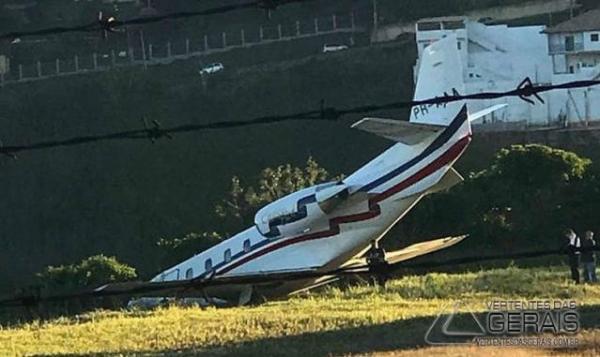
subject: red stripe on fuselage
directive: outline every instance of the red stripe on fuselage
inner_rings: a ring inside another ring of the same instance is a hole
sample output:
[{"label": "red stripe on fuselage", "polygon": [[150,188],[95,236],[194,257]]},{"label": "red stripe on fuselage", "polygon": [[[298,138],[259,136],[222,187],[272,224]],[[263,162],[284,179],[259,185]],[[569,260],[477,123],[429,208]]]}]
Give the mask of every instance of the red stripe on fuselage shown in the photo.
[{"label": "red stripe on fuselage", "polygon": [[226,267],[216,274],[224,274],[244,264],[249,261],[286,246],[301,242],[329,237],[340,234],[340,224],[357,222],[371,219],[380,215],[381,209],[378,203],[409,187],[423,179],[459,157],[461,153],[465,150],[471,139],[470,135],[461,139],[448,150],[434,161],[410,177],[387,190],[369,199],[369,211],[363,213],[345,216],[337,217],[330,219],[330,229],[285,240],[269,246],[262,250],[249,255]]}]

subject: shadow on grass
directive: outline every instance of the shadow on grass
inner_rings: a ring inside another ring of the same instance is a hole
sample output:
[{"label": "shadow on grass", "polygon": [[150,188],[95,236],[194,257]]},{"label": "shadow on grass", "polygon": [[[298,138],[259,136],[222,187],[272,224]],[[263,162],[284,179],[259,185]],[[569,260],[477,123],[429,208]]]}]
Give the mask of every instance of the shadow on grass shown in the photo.
[{"label": "shadow on grass", "polygon": [[[425,335],[435,321],[435,316],[430,316],[397,321],[378,325],[361,326],[329,331],[314,332],[297,335],[267,338],[222,346],[209,346],[190,349],[174,349],[154,351],[123,351],[112,354],[91,354],[86,356],[116,356],[136,354],[147,356],[162,356],[166,355],[189,356],[199,355],[206,356],[222,356],[226,355],[245,356],[291,356],[316,357],[338,355],[361,354],[411,349],[428,346],[425,340]],[[579,308],[582,329],[598,328],[600,324],[600,305]],[[452,330],[462,329],[472,331],[473,321],[471,313],[456,314],[452,322]],[[432,332],[433,339],[440,335],[439,329],[444,320],[443,316]],[[485,314],[476,314],[477,319],[483,324],[485,320]],[[460,338],[454,342],[466,342],[471,339]]]}]

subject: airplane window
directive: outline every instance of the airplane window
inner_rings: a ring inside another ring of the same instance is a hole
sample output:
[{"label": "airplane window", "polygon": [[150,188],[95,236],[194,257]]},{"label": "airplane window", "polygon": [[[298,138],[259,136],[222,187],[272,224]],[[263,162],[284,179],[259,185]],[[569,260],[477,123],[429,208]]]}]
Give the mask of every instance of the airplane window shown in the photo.
[{"label": "airplane window", "polygon": [[212,259],[207,259],[205,262],[205,271],[211,271],[213,267],[212,264]]},{"label": "airplane window", "polygon": [[251,240],[245,240],[243,244],[243,248],[244,252],[249,252],[251,248],[250,241]]},{"label": "airplane window", "polygon": [[231,260],[231,251],[232,250],[228,249],[224,252],[224,261],[226,262],[230,262]]},{"label": "airplane window", "polygon": [[188,279],[188,280],[192,278],[193,278],[193,268],[189,268],[188,270],[187,268],[185,275],[186,279]]}]

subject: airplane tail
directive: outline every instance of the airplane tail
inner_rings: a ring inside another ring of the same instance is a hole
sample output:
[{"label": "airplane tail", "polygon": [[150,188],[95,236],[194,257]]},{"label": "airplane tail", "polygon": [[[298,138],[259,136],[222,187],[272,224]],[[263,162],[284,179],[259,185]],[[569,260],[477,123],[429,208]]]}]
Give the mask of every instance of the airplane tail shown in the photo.
[{"label": "airplane tail", "polygon": [[[456,35],[449,35],[444,38],[429,45],[423,52],[418,71],[418,77],[414,97],[415,101],[456,94],[465,94],[463,75],[463,64],[458,48]],[[443,126],[448,126],[459,114],[466,103],[462,101],[438,105],[437,104],[416,106],[412,108],[410,122],[417,124],[425,124]]]}]

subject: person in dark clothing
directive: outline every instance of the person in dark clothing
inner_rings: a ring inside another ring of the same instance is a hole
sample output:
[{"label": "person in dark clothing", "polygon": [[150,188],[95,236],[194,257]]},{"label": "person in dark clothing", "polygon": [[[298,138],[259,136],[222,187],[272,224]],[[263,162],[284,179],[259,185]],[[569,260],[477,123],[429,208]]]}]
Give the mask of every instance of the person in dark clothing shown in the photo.
[{"label": "person in dark clothing", "polygon": [[595,251],[592,249],[595,248],[596,244],[595,240],[593,239],[594,233],[590,231],[586,231],[582,244],[581,262],[584,270],[583,273],[585,282],[597,282],[596,272],[595,257]]},{"label": "person in dark clothing", "polygon": [[569,257],[569,265],[571,272],[571,277],[576,284],[580,284],[580,276],[579,269],[581,252],[579,250],[581,247],[581,243],[580,239],[572,229],[567,229],[565,232],[565,237],[567,241],[565,247]]},{"label": "person in dark clothing", "polygon": [[371,280],[373,285],[378,285],[384,288],[388,279],[388,268],[389,266],[385,258],[385,251],[383,248],[379,247],[377,241],[373,240],[370,248],[366,255],[367,263],[369,267],[369,271],[371,274]]}]

